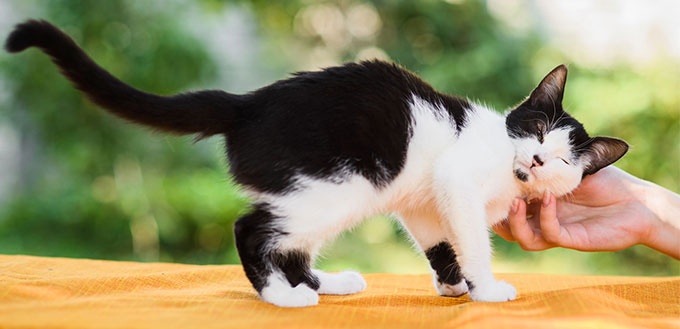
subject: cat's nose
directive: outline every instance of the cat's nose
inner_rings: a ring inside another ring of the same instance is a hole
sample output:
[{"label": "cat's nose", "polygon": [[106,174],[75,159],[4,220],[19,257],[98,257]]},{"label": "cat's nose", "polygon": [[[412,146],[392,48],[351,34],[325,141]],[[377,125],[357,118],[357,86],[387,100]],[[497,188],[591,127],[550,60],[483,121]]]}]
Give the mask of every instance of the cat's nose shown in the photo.
[{"label": "cat's nose", "polygon": [[539,166],[539,167],[543,165],[544,163],[542,159],[537,155],[535,155],[533,156],[532,167]]}]

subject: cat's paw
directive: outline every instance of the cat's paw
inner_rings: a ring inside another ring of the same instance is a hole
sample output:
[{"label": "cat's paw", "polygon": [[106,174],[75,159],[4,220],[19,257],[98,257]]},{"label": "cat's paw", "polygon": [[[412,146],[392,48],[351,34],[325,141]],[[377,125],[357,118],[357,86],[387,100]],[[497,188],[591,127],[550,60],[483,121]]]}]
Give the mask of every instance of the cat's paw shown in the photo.
[{"label": "cat's paw", "polygon": [[514,300],[516,296],[516,289],[511,285],[503,281],[490,281],[483,284],[475,284],[469,293],[472,300],[483,302],[501,302]]},{"label": "cat's paw", "polygon": [[341,295],[354,294],[363,291],[366,287],[366,283],[362,276],[358,273],[353,271],[345,271],[337,273],[328,273],[318,270],[313,270],[313,272],[319,279],[320,285],[317,291],[320,294]]},{"label": "cat's paw", "polygon": [[263,288],[260,294],[260,298],[264,301],[271,304],[282,307],[301,307],[317,305],[319,300],[319,297],[316,291],[312,289],[305,284],[301,283],[295,287],[290,287],[290,285],[281,285],[271,284]]},{"label": "cat's paw", "polygon": [[468,292],[468,287],[466,282],[463,278],[459,283],[453,285],[445,283],[440,283],[437,277],[434,273],[434,284],[435,288],[439,294],[439,295],[449,297],[458,297]]}]

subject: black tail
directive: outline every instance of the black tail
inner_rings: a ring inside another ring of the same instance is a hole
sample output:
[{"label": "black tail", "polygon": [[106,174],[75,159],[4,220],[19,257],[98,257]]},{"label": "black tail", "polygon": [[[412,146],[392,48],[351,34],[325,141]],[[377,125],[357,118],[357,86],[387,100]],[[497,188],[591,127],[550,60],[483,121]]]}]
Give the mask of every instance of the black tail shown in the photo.
[{"label": "black tail", "polygon": [[92,101],[117,115],[133,122],[149,126],[163,131],[182,134],[197,133],[206,136],[225,132],[234,121],[238,110],[243,102],[243,96],[231,94],[217,90],[209,90],[179,94],[171,96],[159,96],[140,91],[120,81],[95,63],[71,38],[58,28],[46,21],[30,20],[24,23],[17,25],[6,41],[5,47],[8,52],[15,53],[34,46],[51,56],[54,63],[60,67],[61,71],[74,85],[78,89],[85,93]]}]

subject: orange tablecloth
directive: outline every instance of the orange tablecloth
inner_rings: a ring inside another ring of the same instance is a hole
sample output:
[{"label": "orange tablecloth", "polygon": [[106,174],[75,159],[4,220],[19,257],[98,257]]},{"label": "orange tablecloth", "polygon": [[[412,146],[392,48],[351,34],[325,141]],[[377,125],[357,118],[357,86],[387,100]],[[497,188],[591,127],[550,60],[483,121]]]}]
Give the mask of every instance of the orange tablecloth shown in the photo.
[{"label": "orange tablecloth", "polygon": [[259,301],[239,266],[201,266],[170,264],[156,264],[19,256],[0,256],[0,328],[269,328],[495,328],[511,327],[530,328],[680,328],[680,277],[657,278],[507,274],[497,276],[515,285],[519,294],[517,300],[505,303],[474,303],[466,295],[459,298],[446,298],[437,296],[427,275],[365,274],[368,290],[351,296],[322,296],[318,306],[301,309],[278,308]]}]

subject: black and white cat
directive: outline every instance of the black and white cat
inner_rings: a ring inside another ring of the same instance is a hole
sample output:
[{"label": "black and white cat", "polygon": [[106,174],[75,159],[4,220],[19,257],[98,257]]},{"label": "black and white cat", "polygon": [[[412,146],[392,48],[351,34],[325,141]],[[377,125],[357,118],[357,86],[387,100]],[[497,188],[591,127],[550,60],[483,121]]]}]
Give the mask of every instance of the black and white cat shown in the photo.
[{"label": "black and white cat", "polygon": [[562,65],[551,71],[525,101],[503,116],[482,105],[440,93],[414,74],[393,64],[376,61],[346,64],[316,72],[302,72],[245,95],[237,95],[215,90],[191,92],[167,97],[148,94],[127,86],[93,62],[68,36],[46,21],[31,21],[18,25],[5,42],[8,52],[19,52],[33,45],[50,55],[65,76],[94,102],[126,120],[176,134],[224,135],[231,174],[255,201],[250,212],[235,223],[236,244],[246,275],[264,302],[293,308],[318,304],[318,294],[350,294],[362,291],[367,284],[357,272],[326,273],[309,267],[322,244],[372,214],[386,212],[396,214],[428,258],[433,270],[435,288],[443,296],[458,296],[468,292],[474,301],[505,301],[514,299],[517,293],[511,285],[495,279],[490,268],[491,249],[488,227],[506,218],[515,197],[539,197],[546,190],[560,197],[574,189],[585,175],[592,174],[623,156],[629,147],[624,141],[606,137],[589,137],[581,124],[565,112],[561,104],[568,69]]}]

